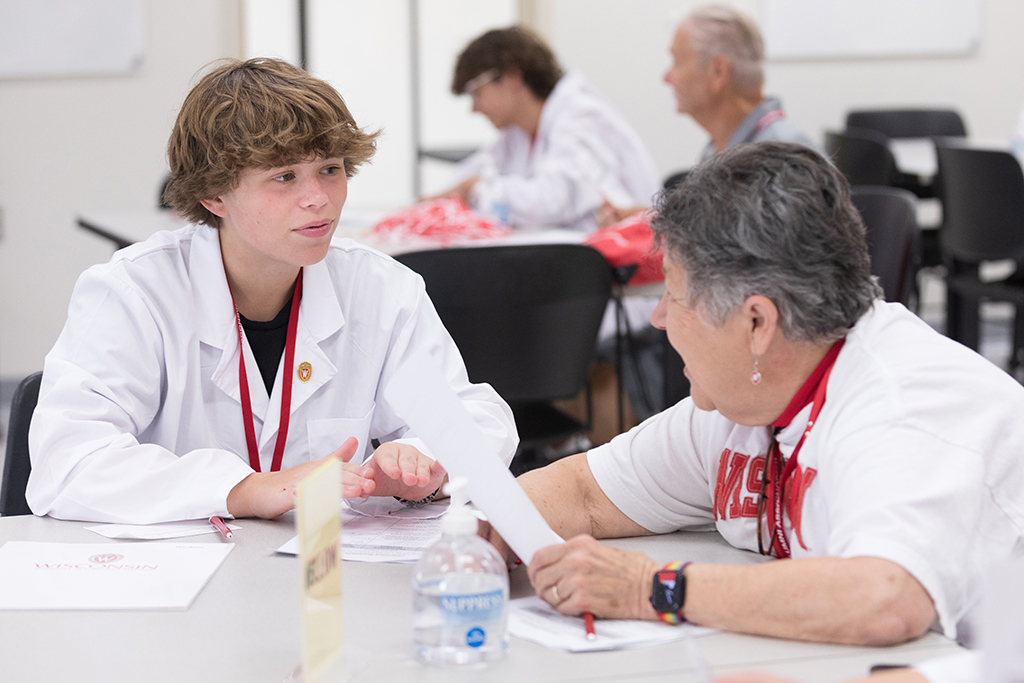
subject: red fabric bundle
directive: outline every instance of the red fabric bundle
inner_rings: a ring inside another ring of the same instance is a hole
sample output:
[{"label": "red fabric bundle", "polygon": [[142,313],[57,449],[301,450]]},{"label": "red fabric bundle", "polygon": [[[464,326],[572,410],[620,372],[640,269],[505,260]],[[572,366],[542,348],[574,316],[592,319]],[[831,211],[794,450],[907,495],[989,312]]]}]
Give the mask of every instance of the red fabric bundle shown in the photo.
[{"label": "red fabric bundle", "polygon": [[662,270],[663,252],[654,248],[654,236],[649,223],[650,213],[639,213],[593,233],[586,238],[585,242],[599,251],[613,267],[637,265],[637,269],[627,284],[634,285],[663,281],[664,277]]},{"label": "red fabric bundle", "polygon": [[445,198],[420,203],[397,211],[386,216],[373,227],[371,233],[385,239],[399,242],[420,239],[434,241],[444,245],[457,241],[505,236],[510,233],[508,229],[498,225],[470,209],[462,200],[455,198]]}]

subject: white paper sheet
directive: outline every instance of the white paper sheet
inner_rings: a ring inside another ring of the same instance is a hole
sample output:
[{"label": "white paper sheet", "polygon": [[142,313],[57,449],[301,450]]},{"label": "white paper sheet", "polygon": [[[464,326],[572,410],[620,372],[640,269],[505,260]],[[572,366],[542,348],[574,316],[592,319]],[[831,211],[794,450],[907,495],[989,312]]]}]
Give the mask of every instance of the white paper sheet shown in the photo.
[{"label": "white paper sheet", "polygon": [[[86,527],[86,529],[107,538],[121,539],[157,540],[193,536],[220,532],[207,521],[203,520],[193,520],[195,521],[165,523],[146,525],[108,524]],[[236,524],[227,524],[228,528],[235,532],[242,528]]]},{"label": "white paper sheet", "polygon": [[510,600],[508,627],[512,635],[553,648],[574,652],[587,652],[635,648],[661,644],[681,640],[689,636],[707,635],[716,631],[690,624],[670,625],[659,622],[595,619],[595,640],[587,640],[583,617],[565,617],[537,596]]},{"label": "white paper sheet", "polygon": [[120,543],[90,544],[25,542],[11,541],[0,547],[0,609],[51,610],[186,610],[233,548],[235,544],[221,543],[186,544],[172,543]]},{"label": "white paper sheet", "polygon": [[451,477],[467,477],[467,495],[486,516],[511,549],[528,565],[537,549],[564,542],[548,525],[499,457],[442,376],[435,362],[425,352],[411,355],[397,369],[384,390],[384,396],[395,411],[428,446],[436,455]]},{"label": "white paper sheet", "polygon": [[[358,515],[346,507],[343,511],[342,538],[342,559],[349,561],[389,563],[414,563],[419,559],[425,549],[438,539],[440,535],[441,518],[416,518],[417,511],[413,509],[401,510],[392,515],[371,517]],[[277,549],[277,553],[298,555],[298,537],[296,536]]]}]

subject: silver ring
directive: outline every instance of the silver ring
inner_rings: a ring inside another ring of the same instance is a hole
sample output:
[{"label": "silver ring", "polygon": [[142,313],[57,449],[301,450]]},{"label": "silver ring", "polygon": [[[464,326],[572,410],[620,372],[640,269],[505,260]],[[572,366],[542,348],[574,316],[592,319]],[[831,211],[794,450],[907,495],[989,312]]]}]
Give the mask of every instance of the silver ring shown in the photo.
[{"label": "silver ring", "polygon": [[556,603],[560,603],[561,601],[559,594],[558,595],[557,585],[553,585],[552,588],[552,592],[555,599]]}]

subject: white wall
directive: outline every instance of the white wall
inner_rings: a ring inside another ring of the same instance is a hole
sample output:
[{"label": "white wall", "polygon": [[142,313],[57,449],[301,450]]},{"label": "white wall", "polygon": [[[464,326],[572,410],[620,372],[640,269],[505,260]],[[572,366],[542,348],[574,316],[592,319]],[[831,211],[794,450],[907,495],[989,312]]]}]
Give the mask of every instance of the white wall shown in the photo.
[{"label": "white wall", "polygon": [[[406,0],[310,0],[310,70],[338,88],[360,126],[383,131],[371,164],[360,170],[350,185],[348,205],[352,209],[391,210],[414,201],[415,137],[412,110],[412,55],[410,39],[410,3]],[[420,147],[473,147],[493,138],[496,134],[484,118],[471,114],[469,101],[450,93],[450,84],[456,56],[469,41],[489,28],[512,24],[517,10],[512,0],[421,0],[418,4]],[[444,190],[451,167],[424,174],[420,195]]]},{"label": "white wall", "polygon": [[[216,57],[240,55],[240,0],[148,0],[146,62],[140,74],[123,77],[0,81],[0,210],[4,221],[0,246],[0,379],[14,379],[38,369],[61,329],[73,284],[82,270],[111,256],[107,242],[75,226],[78,211],[143,210],[153,207],[165,168],[164,147],[175,113],[197,70]],[[950,105],[964,113],[971,133],[986,138],[1008,138],[1024,99],[1024,3],[1019,0],[983,0],[981,45],[976,54],[967,57],[783,62],[769,63],[767,91],[782,96],[791,120],[819,139],[825,129],[841,127],[846,110],[855,106]],[[626,115],[647,142],[663,174],[691,165],[707,138],[696,125],[675,113],[673,97],[660,78],[669,62],[668,47],[674,24],[694,2],[667,0],[533,0],[524,4],[565,64],[582,69]],[[368,52],[347,63],[361,79],[330,70],[355,114],[369,125],[384,125],[395,143],[408,136],[389,107],[405,107],[409,92],[379,72],[380,57]],[[408,29],[395,0],[371,3],[395,10],[392,19],[331,11],[329,4],[343,4],[355,12],[364,2],[322,0],[310,4],[319,18],[310,40],[391,44]],[[404,197],[409,191],[410,176],[399,153],[382,140],[380,164],[375,170]],[[447,142],[445,127],[427,130],[429,142]],[[434,11],[445,11],[455,0],[423,0]],[[744,0],[738,3],[762,17],[762,0]],[[387,62],[399,65],[406,57],[392,53]]]},{"label": "white wall", "polygon": [[196,71],[211,60],[238,54],[239,16],[236,0],[149,0],[146,9],[147,38],[145,64],[135,75],[39,80],[0,80],[0,208],[3,218],[3,233],[0,239],[0,377],[11,380],[42,368],[43,357],[53,344],[62,327],[74,281],[87,266],[110,259],[111,243],[75,226],[76,214],[82,210],[145,210],[156,206],[158,190],[166,170],[165,146],[174,117]]}]

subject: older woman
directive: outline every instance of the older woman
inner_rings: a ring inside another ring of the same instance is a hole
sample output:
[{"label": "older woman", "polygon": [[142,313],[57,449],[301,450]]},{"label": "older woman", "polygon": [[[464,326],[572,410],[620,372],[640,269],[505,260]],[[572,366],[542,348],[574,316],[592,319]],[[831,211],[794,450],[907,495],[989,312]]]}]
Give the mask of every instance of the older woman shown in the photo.
[{"label": "older woman", "polygon": [[[981,568],[1022,549],[1024,524],[1024,388],[982,357],[935,332],[900,305],[884,303],[870,269],[864,229],[842,176],[815,152],[791,143],[759,143],[723,152],[698,167],[684,184],[661,199],[654,227],[665,249],[666,292],[652,318],[684,358],[693,395],[607,444],[522,476],[519,481],[566,543],[536,553],[528,570],[537,593],[567,615],[589,611],[601,617],[686,620],[709,627],[790,638],[860,644],[894,643],[918,636],[934,624],[950,636],[975,597]],[[604,547],[593,538],[615,537],[715,528],[734,546],[778,557],[778,561],[749,566],[688,564],[685,556],[662,568],[645,555]]]}]

